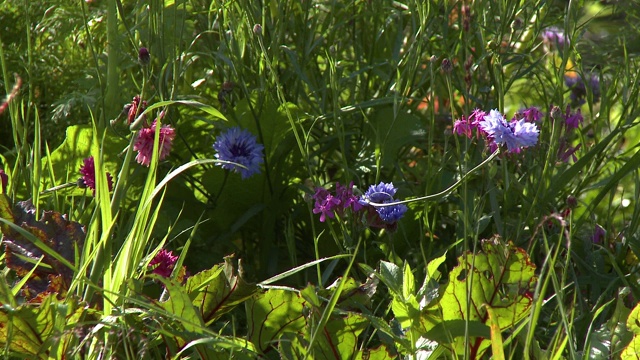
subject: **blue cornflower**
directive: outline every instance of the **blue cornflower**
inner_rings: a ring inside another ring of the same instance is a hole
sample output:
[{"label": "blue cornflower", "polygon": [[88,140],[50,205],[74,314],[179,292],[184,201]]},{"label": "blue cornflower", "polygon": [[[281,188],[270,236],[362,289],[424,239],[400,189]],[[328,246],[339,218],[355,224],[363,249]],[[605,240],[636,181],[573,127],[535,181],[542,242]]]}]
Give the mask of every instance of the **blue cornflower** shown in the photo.
[{"label": "blue cornflower", "polygon": [[[256,142],[256,137],[248,131],[235,126],[219,136],[213,146],[217,152],[215,155],[216,159],[231,162],[236,164],[224,163],[216,163],[224,169],[239,172],[244,180],[252,175],[260,173],[260,166],[263,161],[263,152],[264,146]],[[237,163],[245,167],[237,166]]]},{"label": "blue cornflower", "polygon": [[498,145],[505,144],[510,152],[519,152],[521,147],[534,146],[537,142],[539,133],[536,125],[532,123],[528,123],[524,119],[516,120],[508,123],[502,114],[496,110],[491,110],[479,124],[479,128],[485,132],[492,142]]},{"label": "blue cornflower", "polygon": [[[397,190],[392,183],[387,183],[382,182],[377,185],[371,185],[359,202],[363,205],[368,205],[369,202],[378,203],[388,203],[395,202],[394,196]],[[385,223],[395,223],[402,217],[407,210],[406,205],[402,204],[396,205],[375,207],[376,212]]]}]

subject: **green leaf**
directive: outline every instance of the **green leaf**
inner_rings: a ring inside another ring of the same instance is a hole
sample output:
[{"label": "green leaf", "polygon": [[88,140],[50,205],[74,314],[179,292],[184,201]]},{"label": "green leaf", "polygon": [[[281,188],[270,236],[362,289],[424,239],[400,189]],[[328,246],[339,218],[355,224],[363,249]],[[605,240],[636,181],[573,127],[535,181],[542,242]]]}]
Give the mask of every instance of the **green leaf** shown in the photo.
[{"label": "green leaf", "polygon": [[[504,244],[497,237],[490,240],[482,240],[482,252],[477,254],[467,253],[458,258],[458,265],[450,272],[448,284],[440,303],[444,320],[457,320],[478,321],[486,324],[488,320],[488,314],[483,304],[490,306],[496,318],[494,323],[503,331],[511,327],[527,316],[532,303],[531,295],[537,280],[535,276],[535,267],[524,250],[516,247],[512,243]],[[486,337],[476,337],[471,339],[470,345],[475,354],[481,355],[491,343]],[[458,336],[453,343],[453,350],[458,354],[464,354],[464,338]]]},{"label": "green leaf", "polygon": [[398,296],[402,296],[403,282],[403,275],[402,271],[398,266],[390,262],[380,261],[380,269],[377,274],[380,279],[388,288],[392,294]]},{"label": "green leaf", "polygon": [[74,303],[63,303],[57,300],[55,294],[50,294],[42,299],[42,303],[36,304],[25,304],[15,308],[6,304],[0,308],[0,346],[24,357],[45,359],[52,357],[56,350],[62,351],[69,342],[77,340],[75,334],[67,330],[73,329],[84,310],[84,308]]},{"label": "green leaf", "polygon": [[247,283],[242,277],[243,269],[239,260],[237,270],[232,263],[233,256],[225,257],[225,263],[216,265],[212,269],[206,270],[188,278],[186,286],[186,291],[193,300],[193,305],[200,310],[206,325],[210,324],[221,316],[252,296],[258,289],[256,285]]},{"label": "green leaf", "polygon": [[174,281],[155,275],[151,275],[155,278],[161,281],[164,285],[170,296],[168,300],[162,304],[166,311],[176,316],[176,318],[180,320],[186,331],[197,333],[203,333],[204,323],[200,313],[198,313],[184,287]]},{"label": "green leaf", "polygon": [[405,261],[404,265],[403,280],[403,286],[402,291],[404,299],[408,299],[413,296],[415,300],[415,280],[411,269],[408,263]]},{"label": "green leaf", "polygon": [[300,331],[306,324],[303,313],[306,302],[300,295],[293,292],[277,289],[271,289],[264,293],[255,296],[246,302],[246,308],[248,320],[248,336],[252,343],[256,345],[263,354],[270,346],[275,346],[283,334],[288,333],[292,333]]},{"label": "green leaf", "polygon": [[373,133],[370,138],[375,139],[377,148],[379,148],[382,155],[382,166],[392,166],[395,161],[397,161],[399,151],[404,147],[411,145],[416,145],[424,136],[424,128],[421,124],[420,119],[415,115],[404,112],[396,113],[394,107],[388,106],[377,110],[371,118],[371,125]]}]

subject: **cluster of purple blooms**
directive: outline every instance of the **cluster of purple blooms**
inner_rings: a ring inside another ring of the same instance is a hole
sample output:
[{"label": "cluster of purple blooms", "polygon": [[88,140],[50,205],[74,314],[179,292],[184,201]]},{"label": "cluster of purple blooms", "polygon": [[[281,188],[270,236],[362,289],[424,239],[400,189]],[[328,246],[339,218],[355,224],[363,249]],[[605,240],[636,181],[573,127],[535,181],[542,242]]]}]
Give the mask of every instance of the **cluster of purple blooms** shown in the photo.
[{"label": "cluster of purple blooms", "polygon": [[550,47],[556,47],[561,50],[566,45],[570,43],[569,39],[563,30],[557,27],[550,27],[545,29],[542,33],[542,37],[545,44]]},{"label": "cluster of purple blooms", "polygon": [[568,138],[571,131],[579,127],[583,123],[584,119],[579,108],[575,113],[572,113],[569,105],[568,104],[564,113],[557,107],[552,108],[552,117],[555,121],[560,120],[564,120],[565,130],[565,134],[559,139],[558,158],[563,162],[568,162],[571,158],[575,163],[577,160],[576,152],[581,148],[581,144],[574,146],[572,146]]},{"label": "cluster of purple blooms", "polygon": [[454,123],[454,132],[459,135],[463,135],[472,138],[475,130],[477,137],[485,137],[492,152],[496,150],[500,145],[506,145],[509,152],[515,153],[519,153],[523,148],[537,145],[538,139],[539,131],[535,123],[542,119],[542,114],[537,108],[533,107],[521,111],[515,114],[513,118],[509,121],[497,110],[492,110],[488,113],[478,109],[474,110],[467,118],[463,117]]},{"label": "cluster of purple blooms", "polygon": [[226,162],[215,164],[220,166],[224,169],[240,173],[242,178],[245,179],[261,172],[260,166],[263,162],[263,145],[257,143],[256,137],[248,131],[238,127],[234,127],[221,134],[216,140],[213,147],[216,152],[215,158]]},{"label": "cluster of purple blooms", "polygon": [[364,216],[355,219],[364,221],[368,226],[393,230],[397,229],[397,221],[401,219],[407,210],[407,208],[404,204],[400,204],[387,206],[374,206],[369,203],[391,203],[396,201],[394,197],[397,190],[391,182],[387,184],[383,182],[377,185],[371,185],[364,195],[360,197],[353,194],[353,181],[348,186],[344,186],[337,182],[335,194],[322,187],[317,188],[313,198],[316,201],[313,209],[313,214],[320,214],[320,221],[325,222],[328,218],[342,217],[348,212],[355,214],[363,214]]},{"label": "cluster of purple blooms", "polygon": [[596,74],[585,74],[584,78],[578,74],[572,73],[574,76],[565,75],[565,85],[571,90],[570,96],[571,102],[574,107],[578,107],[582,105],[586,102],[587,88],[587,83],[593,96],[593,102],[596,103],[600,101],[601,94],[600,89],[600,77]]}]

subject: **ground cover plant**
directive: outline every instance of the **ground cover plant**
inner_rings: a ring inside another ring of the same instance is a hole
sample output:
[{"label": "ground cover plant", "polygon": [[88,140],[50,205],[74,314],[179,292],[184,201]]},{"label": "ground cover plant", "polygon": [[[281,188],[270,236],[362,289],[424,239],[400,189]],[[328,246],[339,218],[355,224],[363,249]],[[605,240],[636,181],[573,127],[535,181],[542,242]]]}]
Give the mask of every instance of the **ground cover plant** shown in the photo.
[{"label": "ground cover plant", "polygon": [[0,264],[0,351],[4,358],[271,359],[635,359],[640,349],[640,276],[639,140],[640,8],[634,1],[383,1],[254,1],[152,0],[58,1],[1,1],[0,11],[1,163],[0,224],[3,251]]}]

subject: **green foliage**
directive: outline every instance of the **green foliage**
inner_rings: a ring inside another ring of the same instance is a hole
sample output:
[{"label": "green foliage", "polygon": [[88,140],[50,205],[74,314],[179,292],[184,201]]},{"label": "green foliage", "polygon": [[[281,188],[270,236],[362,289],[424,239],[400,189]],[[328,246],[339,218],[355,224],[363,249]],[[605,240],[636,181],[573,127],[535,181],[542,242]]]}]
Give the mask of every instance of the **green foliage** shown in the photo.
[{"label": "green foliage", "polygon": [[[640,298],[640,232],[638,127],[640,83],[639,8],[634,1],[351,1],[83,1],[4,2],[0,9],[0,93],[0,177],[0,224],[4,254],[0,256],[0,354],[6,358],[401,359],[523,359],[634,358],[639,349],[636,299]],[[494,151],[495,140],[471,123],[471,133],[462,126],[475,110],[495,110],[516,121],[533,105],[542,118],[524,120],[539,129],[537,144],[523,149]],[[220,166],[213,143],[232,126],[248,130],[264,148],[260,172],[247,179]],[[409,209],[399,221],[383,222],[379,208],[357,202],[368,187],[383,182],[398,191],[391,197],[407,203]],[[79,173],[89,155],[95,160],[95,174]],[[583,121],[567,122],[572,114],[581,114]],[[147,48],[150,58],[139,57],[141,47]],[[107,185],[107,171],[115,182],[112,190]],[[149,128],[155,120],[166,133]]]}]

